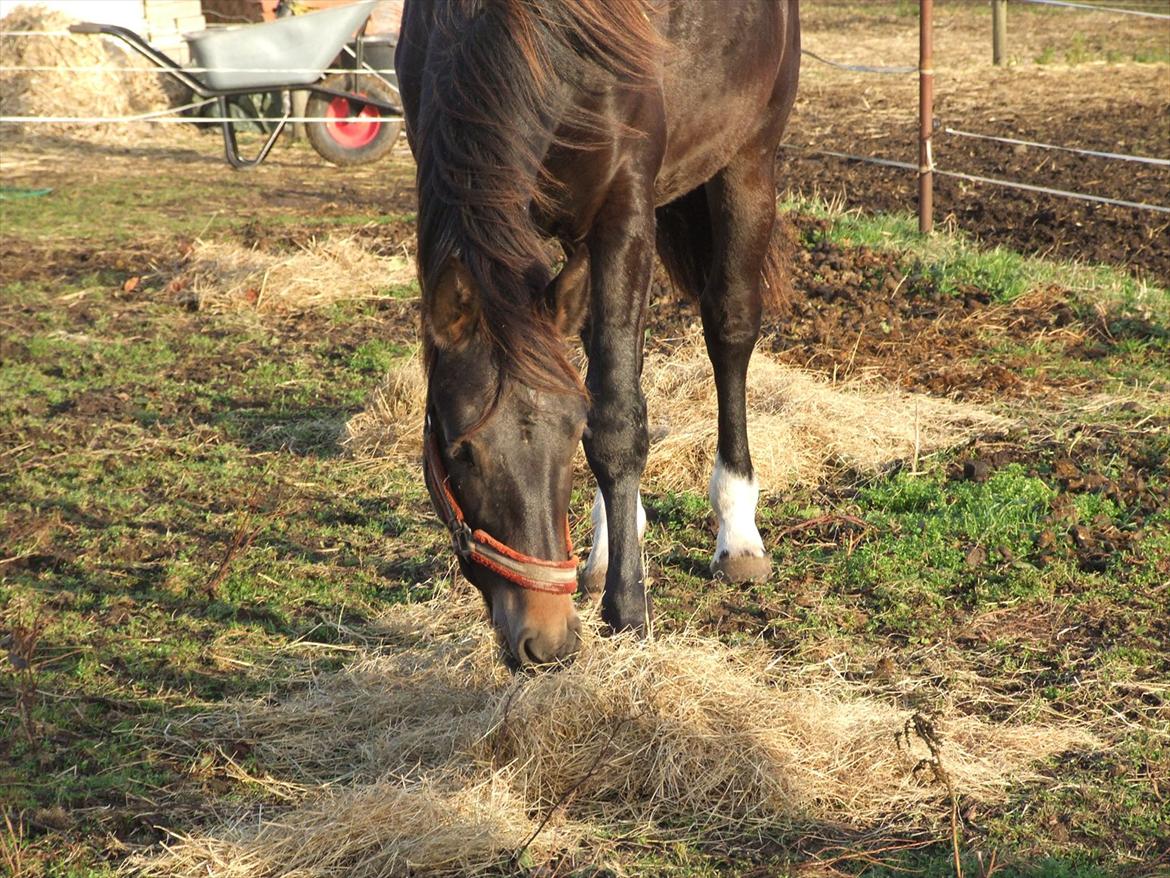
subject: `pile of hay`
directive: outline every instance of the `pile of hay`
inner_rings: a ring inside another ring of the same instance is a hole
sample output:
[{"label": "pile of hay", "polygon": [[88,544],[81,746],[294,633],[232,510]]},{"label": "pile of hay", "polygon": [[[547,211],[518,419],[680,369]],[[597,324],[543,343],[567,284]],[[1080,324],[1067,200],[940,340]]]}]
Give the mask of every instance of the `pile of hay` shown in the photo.
[{"label": "pile of hay", "polygon": [[[838,383],[777,362],[760,351],[753,356],[748,382],[750,447],[758,479],[764,491],[822,482],[837,468],[872,473],[895,463],[957,445],[977,435],[1006,426],[1005,419],[970,405],[894,389],[863,378]],[[670,352],[648,355],[643,378],[651,423],[668,425],[667,437],[651,447],[643,484],[654,491],[703,490],[714,460],[717,434],[715,388],[702,340],[698,335]],[[343,443],[356,459],[372,461],[385,460],[397,465],[417,459],[426,391],[416,360],[396,366],[365,410],[348,422]]]},{"label": "pile of hay", "polygon": [[376,464],[385,461],[394,465],[421,460],[421,441],[425,412],[426,387],[421,362],[417,355],[394,365],[380,387],[376,390],[363,411],[352,417],[346,424],[340,442],[350,456],[358,460]]},{"label": "pile of hay", "polygon": [[384,297],[394,288],[410,284],[416,279],[413,260],[404,255],[380,256],[353,237],[330,237],[311,241],[290,253],[274,253],[229,242],[196,241],[177,275],[170,279],[168,288],[186,301],[195,303],[200,309],[300,310],[327,305],[337,301]]},{"label": "pile of hay", "polygon": [[[893,826],[905,829],[932,827],[949,816],[950,792],[927,765],[932,751],[912,730],[911,713],[826,669],[780,665],[761,648],[734,648],[683,633],[643,642],[589,636],[577,661],[557,673],[512,677],[501,668],[477,598],[467,594],[429,604],[398,607],[385,618],[385,641],[340,672],[318,676],[304,691],[284,699],[242,701],[194,722],[193,735],[228,752],[250,751],[259,772],[248,777],[284,800],[285,805],[246,808],[211,830],[182,838],[135,864],[148,876],[380,876],[406,874],[469,874],[507,867],[512,858],[534,867],[562,858],[603,865],[614,855],[607,841],[634,830],[652,838],[743,837],[757,831],[811,833]],[[963,804],[1000,802],[1014,785],[1036,779],[1035,763],[1070,749],[1099,746],[1089,733],[1069,726],[999,725],[949,711],[933,719],[942,767]]]},{"label": "pile of hay", "polygon": [[[1006,426],[1006,420],[976,407],[926,395],[905,392],[862,377],[838,382],[782,364],[758,351],[752,358],[748,379],[749,444],[758,481],[766,489],[781,489],[797,484],[816,485],[838,468],[873,474],[894,463],[955,446],[981,433]],[[647,358],[644,383],[651,421],[666,423],[669,435],[651,448],[646,469],[647,480],[661,491],[703,488],[715,459],[717,399],[710,364],[700,337],[678,350]]]},{"label": "pile of hay", "polygon": [[[109,38],[80,35],[58,36],[0,36],[0,55],[6,68],[56,68],[52,70],[0,70],[0,116],[120,116],[165,109],[172,104],[158,71],[140,56],[122,49]],[[40,6],[18,6],[0,21],[0,31],[64,31],[76,19]],[[76,123],[55,123],[37,129],[52,132],[97,130],[92,126]],[[33,131],[33,122],[19,125],[4,125],[5,130]]]}]

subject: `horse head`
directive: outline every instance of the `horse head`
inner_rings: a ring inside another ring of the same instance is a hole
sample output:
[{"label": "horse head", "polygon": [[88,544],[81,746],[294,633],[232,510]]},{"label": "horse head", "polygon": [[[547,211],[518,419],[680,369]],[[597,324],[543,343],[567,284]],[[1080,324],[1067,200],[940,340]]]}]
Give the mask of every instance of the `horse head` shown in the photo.
[{"label": "horse head", "polygon": [[[524,368],[504,368],[491,327],[500,323],[484,319],[485,300],[480,287],[457,255],[438,271],[436,282],[424,285],[424,338],[428,351],[428,394],[424,460],[428,485],[437,512],[452,533],[452,544],[465,577],[480,590],[504,653],[516,667],[565,661],[578,648],[580,625],[571,595],[576,588],[576,562],[569,537],[567,516],[575,451],[586,425],[587,403],[578,381],[550,387],[538,380],[526,382]],[[572,302],[579,308],[585,259],[579,255],[534,303],[527,342],[563,346],[563,335],[579,318],[556,304]]]}]

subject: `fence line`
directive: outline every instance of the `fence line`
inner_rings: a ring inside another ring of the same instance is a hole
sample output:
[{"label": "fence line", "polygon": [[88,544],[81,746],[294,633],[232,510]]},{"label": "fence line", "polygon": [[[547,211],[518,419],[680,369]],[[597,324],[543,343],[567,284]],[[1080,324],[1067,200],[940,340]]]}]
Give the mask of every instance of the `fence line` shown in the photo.
[{"label": "fence line", "polygon": [[[292,74],[320,73],[329,74],[337,73],[371,75],[393,75],[396,71],[392,68],[375,68],[364,66],[360,69],[342,68],[328,68],[323,70],[303,68],[275,68],[217,67],[213,68],[197,67],[181,67],[183,73],[269,73]],[[115,72],[148,73],[159,75],[167,75],[167,69],[153,66],[132,67],[103,65],[81,65],[74,66],[0,66],[0,73],[15,72],[60,72],[64,73],[85,72]]]},{"label": "fence line", "polygon": [[1170,214],[1170,206],[1156,205],[1140,202],[1136,202],[1041,186],[951,171],[935,171],[939,175],[975,182],[1048,194],[1072,199],[1161,213]]},{"label": "fence line", "polygon": [[[780,143],[780,148],[897,169],[938,175],[978,183],[1035,192],[1087,202],[1170,214],[1170,207],[1120,199],[936,168],[929,154],[925,165],[871,156],[863,156]],[[183,124],[233,122],[238,124],[280,122],[282,118],[254,117],[183,117],[174,114],[206,106],[216,99],[208,99],[177,108],[133,115],[97,117],[73,116],[0,116],[0,123],[93,124],[148,122]],[[1084,149],[969,132],[947,127],[943,131],[950,135],[1067,152],[1113,160],[1128,161],[1160,166],[1170,166],[1170,160]],[[802,49],[802,54],[828,66],[854,72],[887,75],[904,75],[923,72],[919,66],[885,66],[845,64],[828,59],[810,50]],[[1127,14],[1170,21],[1170,14],[1095,5],[1064,0],[1018,0],[1029,3],[1107,13]],[[0,67],[0,72],[28,71],[32,72],[98,70],[133,72],[166,72],[143,67],[115,68],[97,65],[90,67],[68,68],[44,67]],[[287,117],[285,122],[330,122],[369,123],[383,121],[387,118],[350,117],[345,120],[315,117]],[[43,37],[76,36],[68,31],[0,31],[0,36]],[[296,73],[315,72],[301,69],[249,68],[215,68],[215,72],[243,72]],[[394,74],[394,69],[376,69],[366,66],[362,71],[328,69],[326,73]],[[184,68],[184,72],[201,73],[212,72],[206,68]]]},{"label": "fence line", "polygon": [[1063,7],[1115,14],[1125,14],[1156,19],[1170,20],[1170,14],[1152,12],[1115,7],[1100,6],[1086,3],[1070,2],[1066,0],[1015,0],[1021,2],[1058,7]]},{"label": "fence line", "polygon": [[[1136,202],[1024,183],[958,172],[932,168],[932,172],[937,175],[1004,187],[1036,192],[1090,202],[1170,214],[1170,206],[1157,205],[1141,202]],[[818,149],[791,144],[780,144],[781,148],[801,152],[826,156],[903,170],[919,171],[919,166],[914,163],[868,156],[862,156],[835,151]]]},{"label": "fence line", "polygon": [[952,135],[1045,149],[1062,151],[1082,155],[1162,166],[1170,166],[1170,159],[1123,154],[1085,149],[996,136],[965,131],[944,126],[944,133]]},{"label": "fence line", "polygon": [[825,58],[807,49],[802,49],[802,54],[812,58],[817,61],[832,67],[849,71],[878,74],[897,75],[902,75],[915,73],[919,70],[917,66],[888,66],[852,65],[834,61]]},{"label": "fence line", "polygon": [[826,150],[786,143],[782,143],[778,146],[783,149],[828,156],[848,160],[853,160],[871,164],[905,170],[918,171],[918,165],[914,163],[871,156],[860,156],[836,151]]}]

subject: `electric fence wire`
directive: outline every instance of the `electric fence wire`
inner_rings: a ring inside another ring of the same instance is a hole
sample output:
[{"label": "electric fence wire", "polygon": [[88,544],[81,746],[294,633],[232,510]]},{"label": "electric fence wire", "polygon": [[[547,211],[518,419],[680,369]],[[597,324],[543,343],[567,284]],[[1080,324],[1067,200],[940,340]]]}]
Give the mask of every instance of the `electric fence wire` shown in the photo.
[{"label": "electric fence wire", "polygon": [[1170,166],[1170,159],[1100,151],[1031,141],[976,133],[948,127],[943,127],[944,133],[957,136],[999,142],[1007,144],[1067,152],[1075,154],[1108,159],[1133,162],[1159,166]]},{"label": "electric fence wire", "polygon": [[[1031,184],[935,168],[931,168],[934,175],[962,179],[967,181],[1047,194],[1071,199],[1141,210],[1170,214],[1170,206],[1156,205],[1143,202],[1137,202]],[[791,144],[780,144],[780,148],[809,154],[820,155],[846,160],[917,172],[920,168],[914,163],[868,156],[861,156],[835,151],[818,149]]]},{"label": "electric fence wire", "polygon": [[846,64],[828,59],[808,49],[801,49],[803,54],[819,62],[839,69],[856,72],[891,75],[903,75],[918,72],[918,66],[882,66]]},{"label": "electric fence wire", "polygon": [[1101,6],[1087,3],[1069,2],[1069,0],[1015,0],[1015,2],[1022,2],[1055,7],[1064,7],[1082,10],[1115,14],[1124,14],[1162,20],[1170,20],[1170,14],[1123,8],[1119,7]]}]

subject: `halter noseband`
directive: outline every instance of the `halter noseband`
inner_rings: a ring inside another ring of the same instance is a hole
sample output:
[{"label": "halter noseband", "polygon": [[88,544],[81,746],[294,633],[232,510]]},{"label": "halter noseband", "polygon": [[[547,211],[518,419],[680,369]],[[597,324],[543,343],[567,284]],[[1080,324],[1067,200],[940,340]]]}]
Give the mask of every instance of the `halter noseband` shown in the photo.
[{"label": "halter noseband", "polygon": [[424,473],[425,481],[438,515],[450,532],[454,552],[460,558],[483,567],[522,588],[553,594],[570,594],[577,590],[577,560],[573,551],[567,514],[565,520],[565,540],[568,559],[564,561],[551,561],[525,555],[497,540],[481,529],[472,529],[465,521],[462,510],[454,496],[439,451],[438,440],[431,425],[429,412],[424,425]]}]

